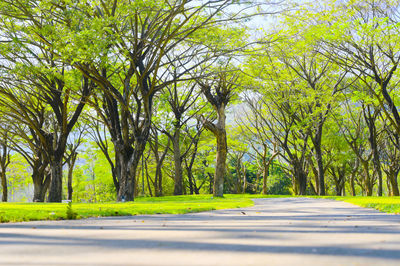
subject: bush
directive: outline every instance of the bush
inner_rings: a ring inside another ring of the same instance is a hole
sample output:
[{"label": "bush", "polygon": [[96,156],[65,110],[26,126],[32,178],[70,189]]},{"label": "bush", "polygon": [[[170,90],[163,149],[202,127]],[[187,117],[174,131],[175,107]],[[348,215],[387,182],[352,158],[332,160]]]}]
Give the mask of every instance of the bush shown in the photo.
[{"label": "bush", "polygon": [[269,177],[271,184],[268,189],[268,194],[277,195],[291,195],[291,191],[292,183],[290,178],[285,175],[271,175]]}]

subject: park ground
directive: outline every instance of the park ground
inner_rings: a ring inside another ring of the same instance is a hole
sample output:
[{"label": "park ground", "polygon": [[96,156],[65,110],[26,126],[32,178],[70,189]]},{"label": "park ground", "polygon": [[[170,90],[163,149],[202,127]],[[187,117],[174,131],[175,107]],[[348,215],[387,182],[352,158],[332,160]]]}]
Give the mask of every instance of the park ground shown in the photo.
[{"label": "park ground", "polygon": [[[211,195],[166,196],[164,197],[138,197],[135,202],[123,203],[110,202],[102,203],[74,203],[71,205],[64,203],[0,203],[0,223],[45,220],[55,220],[78,219],[93,217],[124,216],[128,216],[148,214],[181,214],[205,211],[236,208],[253,206],[252,198],[274,198],[287,197],[289,196],[267,195],[235,194],[226,195],[222,198],[215,198]],[[322,198],[344,201],[363,207],[372,208],[385,212],[395,214],[400,213],[400,197],[341,197],[329,196]]]},{"label": "park ground", "polygon": [[322,199],[295,197],[289,198],[271,198],[254,199],[255,205],[249,207],[183,214],[164,214],[93,218],[78,220],[42,221],[0,224],[0,265],[400,265],[400,216],[380,212],[370,208],[362,208],[346,202],[329,199]]}]

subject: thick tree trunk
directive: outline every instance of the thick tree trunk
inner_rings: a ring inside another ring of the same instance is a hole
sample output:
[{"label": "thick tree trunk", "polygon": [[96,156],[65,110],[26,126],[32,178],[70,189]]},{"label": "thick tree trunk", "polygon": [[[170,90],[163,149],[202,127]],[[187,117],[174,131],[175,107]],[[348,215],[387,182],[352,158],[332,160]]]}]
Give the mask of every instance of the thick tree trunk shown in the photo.
[{"label": "thick tree trunk", "polygon": [[366,196],[372,196],[374,183],[371,177],[369,170],[369,161],[363,161],[361,162],[364,170],[364,174],[363,191]]},{"label": "thick tree trunk", "polygon": [[341,185],[337,183],[336,186],[336,190],[335,188],[336,192],[336,196],[341,196],[342,190],[341,186],[339,186]]},{"label": "thick tree trunk", "polygon": [[133,201],[134,199],[134,184],[136,169],[139,162],[136,162],[136,167],[134,168],[135,172],[132,173],[131,170],[133,167],[131,160],[130,160],[132,155],[130,156],[126,152],[119,150],[118,153],[118,158],[120,166],[120,180],[119,185],[120,189],[119,189],[117,197],[117,201]]},{"label": "thick tree trunk", "polygon": [[223,130],[218,134],[217,139],[217,148],[216,167],[214,179],[214,188],[213,195],[217,197],[223,197],[223,192],[224,178],[226,170],[227,149],[227,145],[226,134],[225,130]]},{"label": "thick tree trunk", "polygon": [[44,202],[46,193],[50,185],[51,179],[51,174],[49,171],[48,164],[43,158],[40,153],[39,155],[33,163],[32,166],[32,179],[34,187],[34,191],[33,202]]},{"label": "thick tree trunk", "polygon": [[301,167],[297,166],[296,175],[298,190],[298,195],[306,195],[307,185],[307,177],[304,172],[302,168],[301,170]]},{"label": "thick tree trunk", "polygon": [[227,149],[227,140],[225,123],[226,119],[225,112],[225,107],[223,103],[218,109],[218,120],[216,134],[217,144],[216,167],[214,179],[214,188],[213,195],[216,197],[223,197],[223,193],[224,179],[226,171]]},{"label": "thick tree trunk", "polygon": [[8,190],[7,185],[6,174],[4,170],[2,170],[0,174],[1,178],[2,190],[2,202],[7,202],[8,200]]},{"label": "thick tree trunk", "polygon": [[352,175],[350,180],[351,192],[352,196],[356,196],[355,183],[355,177],[356,176]]},{"label": "thick tree trunk", "polygon": [[50,163],[51,181],[49,195],[49,202],[61,202],[62,200],[62,155],[61,157],[57,156],[58,157],[53,157]]},{"label": "thick tree trunk", "polygon": [[[118,192],[117,201],[134,201],[135,193],[136,173],[148,139],[148,134],[142,134],[141,139],[137,138],[134,149],[129,146],[122,148],[116,149],[116,152],[118,152],[118,157],[121,168],[120,176],[120,189]],[[149,127],[146,132],[149,133],[150,127]]]},{"label": "thick tree trunk", "polygon": [[[34,191],[33,202],[44,202],[45,200],[46,193],[50,185],[51,178],[51,174],[49,173],[46,174],[42,173],[43,176],[42,177],[38,177],[34,178],[33,184],[34,186]],[[47,176],[44,177],[44,174],[45,175]]]},{"label": "thick tree trunk", "polygon": [[174,195],[182,195],[183,191],[182,164],[180,146],[180,129],[176,127],[173,137],[173,143],[174,163],[175,168],[174,183]]},{"label": "thick tree trunk", "polygon": [[0,175],[2,190],[2,202],[7,202],[8,200],[8,195],[7,178],[6,174],[7,168],[10,162],[10,153],[7,142],[7,134],[6,134],[4,142],[1,143],[1,151],[2,151],[0,159]]},{"label": "thick tree trunk", "polygon": [[295,191],[297,191],[297,194],[300,195],[306,195],[307,181],[307,176],[299,163],[295,163],[293,164],[294,168],[295,186]]},{"label": "thick tree trunk", "polygon": [[307,181],[307,177],[304,172],[301,172],[299,178],[299,195],[306,195]]},{"label": "thick tree trunk", "polygon": [[227,78],[225,74],[219,73],[219,81],[215,85],[215,93],[213,96],[212,86],[205,84],[201,84],[201,89],[208,101],[213,107],[216,110],[218,119],[216,124],[204,119],[203,120],[204,127],[209,130],[215,135],[217,142],[216,169],[215,170],[213,195],[217,197],[223,197],[224,181],[226,170],[227,148],[226,125],[225,126],[226,120],[225,109],[227,104],[228,104],[235,86],[235,82],[227,82]]},{"label": "thick tree trunk", "polygon": [[392,172],[388,177],[388,178],[390,181],[393,196],[400,196],[398,184],[397,178],[398,174],[398,171],[392,171]]}]

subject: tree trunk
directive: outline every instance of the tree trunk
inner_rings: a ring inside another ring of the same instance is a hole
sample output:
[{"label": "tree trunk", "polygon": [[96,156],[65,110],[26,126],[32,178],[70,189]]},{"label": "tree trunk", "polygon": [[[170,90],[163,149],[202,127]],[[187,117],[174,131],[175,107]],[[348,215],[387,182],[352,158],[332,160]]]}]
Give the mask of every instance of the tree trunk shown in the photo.
[{"label": "tree trunk", "polygon": [[295,182],[294,183],[295,189],[294,189],[297,195],[306,195],[307,181],[307,176],[302,168],[301,164],[299,162],[295,162],[291,165],[293,165],[294,175]]},{"label": "tree trunk", "polygon": [[224,179],[226,170],[227,150],[227,141],[225,125],[226,116],[225,115],[225,106],[222,104],[218,110],[218,120],[216,133],[217,145],[216,167],[214,179],[214,188],[213,195],[216,197],[223,197],[223,191]]},{"label": "tree trunk", "polygon": [[163,192],[162,191],[162,173],[161,164],[157,164],[156,169],[156,173],[155,182],[156,186],[155,191],[155,196],[158,197],[162,196]]},{"label": "tree trunk", "polygon": [[400,196],[398,184],[397,180],[398,172],[399,171],[392,171],[392,172],[388,177],[390,180],[390,182],[392,189],[393,196]]},{"label": "tree trunk", "polygon": [[51,174],[49,171],[47,162],[45,162],[40,154],[32,164],[32,175],[31,175],[34,187],[34,191],[33,202],[44,202],[46,193],[50,185],[51,178]]},{"label": "tree trunk", "polygon": [[241,193],[241,179],[242,181],[241,174],[241,161],[240,156],[237,156],[236,164],[235,168],[236,172],[236,193],[239,194]]},{"label": "tree trunk", "polygon": [[[133,167],[133,166],[130,159],[132,157],[127,154],[123,153],[125,152],[118,151],[118,158],[120,166],[120,182],[119,184],[120,188],[118,192],[117,199],[117,201],[133,201],[134,199],[134,188],[135,184],[134,183],[136,171],[137,166],[139,162],[136,162],[136,167]],[[130,172],[133,168],[135,172]]]},{"label": "tree trunk", "polygon": [[213,194],[213,175],[209,173],[208,172],[209,180],[209,194]]},{"label": "tree trunk", "polygon": [[67,199],[72,201],[72,192],[73,194],[72,182],[73,172],[75,164],[77,157],[77,153],[78,152],[74,151],[73,152],[71,155],[70,161],[68,163],[68,186],[67,184],[68,190],[68,194]]},{"label": "tree trunk", "polygon": [[315,143],[314,145],[315,151],[315,157],[317,164],[318,179],[319,187],[318,191],[321,196],[325,195],[325,188],[324,171],[323,160],[322,155],[321,144],[320,140]]},{"label": "tree trunk", "polygon": [[183,187],[182,168],[182,164],[180,146],[180,129],[176,127],[173,137],[173,142],[174,162],[175,169],[174,182],[174,195],[182,195],[183,191]]},{"label": "tree trunk", "polygon": [[152,181],[148,172],[148,166],[147,161],[148,157],[145,162],[145,172],[148,188],[148,192],[149,190],[150,197],[153,197],[152,189],[151,188],[151,183],[154,181]]},{"label": "tree trunk", "polygon": [[356,176],[352,175],[350,180],[351,192],[352,196],[356,196],[355,185],[355,177]]},{"label": "tree trunk", "polygon": [[119,164],[119,162],[117,158],[117,156],[115,153],[115,166],[114,168],[111,164],[111,169],[112,175],[114,186],[116,190],[117,194],[120,188],[120,180],[121,168]]},{"label": "tree trunk", "polygon": [[364,172],[363,183],[363,194],[364,192],[366,196],[372,196],[373,192],[374,180],[372,180],[369,170],[369,161],[367,160],[362,160],[361,163],[363,167]]},{"label": "tree trunk", "polygon": [[263,187],[262,194],[266,195],[267,193],[267,178],[269,174],[269,170],[266,161],[266,160],[265,156],[262,160],[263,162]]},{"label": "tree trunk", "polygon": [[300,173],[299,180],[299,195],[306,195],[307,181],[307,177],[303,171]]},{"label": "tree trunk", "polygon": [[339,167],[338,171],[340,183],[341,191],[341,196],[345,196],[346,192],[345,193],[346,176],[346,167],[344,166],[342,166],[341,170]]},{"label": "tree trunk", "polygon": [[[307,160],[313,174],[315,185],[315,187],[313,184],[315,195],[320,195],[320,189],[319,174],[317,168],[315,166],[311,156],[307,156]],[[315,151],[313,154],[315,159]],[[311,179],[309,183],[312,184],[312,183]]]},{"label": "tree trunk", "polygon": [[375,146],[373,149],[373,157],[374,169],[378,177],[378,196],[382,196],[383,194],[383,179],[381,165],[378,150],[375,144]]},{"label": "tree trunk", "polygon": [[2,192],[2,202],[7,202],[8,200],[8,192],[7,185],[6,174],[4,170],[2,170],[0,175],[1,175]]},{"label": "tree trunk", "polygon": [[246,167],[243,163],[243,192],[245,195],[246,191],[247,185],[246,170]]},{"label": "tree trunk", "polygon": [[[46,193],[50,185],[51,178],[51,174],[49,173],[42,173],[43,176],[34,178],[33,184],[34,186],[34,191],[33,202],[44,202],[45,200]],[[44,176],[45,174],[45,178]]]},{"label": "tree trunk", "polygon": [[0,174],[2,190],[2,202],[7,202],[8,200],[8,195],[7,178],[6,174],[8,165],[9,165],[10,161],[10,151],[8,147],[7,140],[7,133],[3,141],[5,141],[0,144],[1,146],[1,151],[2,151],[0,159]]},{"label": "tree trunk", "polygon": [[[142,131],[142,136],[136,140],[134,149],[130,146],[121,145],[120,149],[116,149],[116,152],[118,152],[118,157],[120,164],[121,170],[120,189],[118,192],[117,201],[133,201],[135,196],[134,190],[135,192],[136,175],[141,158],[145,149],[148,137],[148,134],[144,134],[144,136]],[[147,133],[149,133],[150,127],[147,129]]]},{"label": "tree trunk", "polygon": [[194,193],[194,186],[193,182],[194,183],[192,170],[187,166],[186,165],[186,169],[188,177],[189,185],[190,195],[193,195]]},{"label": "tree trunk", "polygon": [[57,157],[53,157],[50,163],[51,181],[49,195],[49,202],[61,202],[62,200],[62,165],[63,167],[62,160],[63,156],[55,156]]},{"label": "tree trunk", "polygon": [[216,167],[214,179],[214,188],[213,195],[216,197],[223,197],[223,191],[224,179],[226,168],[227,151],[227,147],[226,132],[224,131],[217,136],[217,148]]}]

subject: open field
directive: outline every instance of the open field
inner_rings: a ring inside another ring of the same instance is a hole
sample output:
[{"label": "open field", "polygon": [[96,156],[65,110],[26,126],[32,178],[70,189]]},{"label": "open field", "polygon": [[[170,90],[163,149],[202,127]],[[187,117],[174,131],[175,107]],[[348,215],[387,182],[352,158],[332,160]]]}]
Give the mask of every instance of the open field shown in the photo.
[{"label": "open field", "polygon": [[[75,218],[99,217],[110,216],[126,216],[144,214],[181,214],[193,212],[244,207],[252,206],[255,203],[248,197],[227,196],[223,198],[214,198],[210,195],[194,195],[192,196],[171,196],[155,198],[136,198],[135,202],[121,203],[112,202],[104,203],[72,203],[72,211],[78,216]],[[58,220],[67,219],[67,210],[68,204],[64,203],[0,203],[0,222],[13,222],[43,220]]]}]

